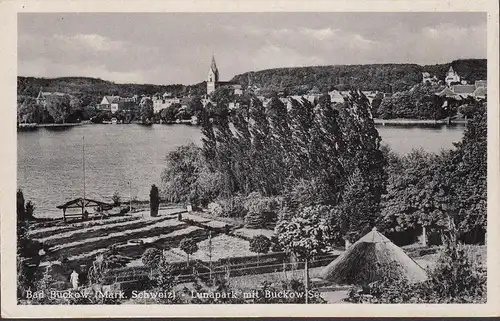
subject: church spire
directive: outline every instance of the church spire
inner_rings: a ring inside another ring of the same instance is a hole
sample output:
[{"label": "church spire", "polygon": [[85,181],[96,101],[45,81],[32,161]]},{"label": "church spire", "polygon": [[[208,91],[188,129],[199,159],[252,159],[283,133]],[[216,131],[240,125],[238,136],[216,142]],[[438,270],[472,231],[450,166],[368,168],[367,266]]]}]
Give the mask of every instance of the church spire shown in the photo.
[{"label": "church spire", "polygon": [[218,72],[215,60],[214,55],[212,55],[211,70],[215,73],[217,73]]}]

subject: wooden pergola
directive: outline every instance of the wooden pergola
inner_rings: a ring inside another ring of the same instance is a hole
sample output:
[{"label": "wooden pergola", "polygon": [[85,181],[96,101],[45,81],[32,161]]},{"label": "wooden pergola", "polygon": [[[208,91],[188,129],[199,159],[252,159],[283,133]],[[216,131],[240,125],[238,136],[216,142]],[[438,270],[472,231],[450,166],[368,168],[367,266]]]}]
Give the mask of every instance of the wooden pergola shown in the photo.
[{"label": "wooden pergola", "polygon": [[[56,207],[63,210],[63,219],[65,222],[67,217],[80,217],[84,218],[85,208],[97,207],[101,210],[99,211],[112,209],[114,205],[107,203],[103,202],[86,198],[77,198],[59,206]],[[66,210],[71,208],[81,208],[81,214],[66,214]]]}]

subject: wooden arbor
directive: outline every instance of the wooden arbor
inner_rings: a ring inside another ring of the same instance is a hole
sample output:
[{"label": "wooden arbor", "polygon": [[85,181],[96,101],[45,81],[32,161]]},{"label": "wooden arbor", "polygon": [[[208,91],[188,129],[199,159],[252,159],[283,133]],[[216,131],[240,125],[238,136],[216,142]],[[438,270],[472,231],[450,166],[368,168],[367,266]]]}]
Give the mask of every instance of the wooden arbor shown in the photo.
[{"label": "wooden arbor", "polygon": [[[63,220],[66,221],[67,217],[80,217],[85,218],[85,208],[93,207],[97,207],[101,210],[107,210],[111,209],[114,205],[107,203],[103,202],[86,198],[85,199],[81,198],[77,198],[59,206],[56,207],[63,210]],[[81,214],[66,214],[66,209],[70,208],[81,208]]]}]

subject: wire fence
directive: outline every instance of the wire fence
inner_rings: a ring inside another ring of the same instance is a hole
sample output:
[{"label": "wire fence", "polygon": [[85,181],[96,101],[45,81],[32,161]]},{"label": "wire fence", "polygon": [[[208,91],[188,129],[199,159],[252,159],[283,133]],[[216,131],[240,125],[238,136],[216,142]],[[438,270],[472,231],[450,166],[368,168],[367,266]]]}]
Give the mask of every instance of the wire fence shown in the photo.
[{"label": "wire fence", "polygon": [[[305,265],[304,261],[288,262],[282,259],[281,261],[274,259],[273,262],[255,262],[235,264],[221,264],[213,265],[210,270],[210,265],[205,262],[198,262],[197,266],[193,266],[193,273],[181,274],[176,276],[178,283],[184,283],[191,282],[198,278],[209,278],[222,275],[228,277],[263,274],[281,272],[286,272],[299,270],[303,270]],[[131,282],[153,277],[155,273],[147,270],[139,271],[135,270],[132,275],[116,275],[112,281],[117,282]],[[308,266],[312,268],[326,265],[335,259],[339,255],[335,254],[323,254],[315,257],[308,261]],[[198,271],[202,268],[202,272]]]}]

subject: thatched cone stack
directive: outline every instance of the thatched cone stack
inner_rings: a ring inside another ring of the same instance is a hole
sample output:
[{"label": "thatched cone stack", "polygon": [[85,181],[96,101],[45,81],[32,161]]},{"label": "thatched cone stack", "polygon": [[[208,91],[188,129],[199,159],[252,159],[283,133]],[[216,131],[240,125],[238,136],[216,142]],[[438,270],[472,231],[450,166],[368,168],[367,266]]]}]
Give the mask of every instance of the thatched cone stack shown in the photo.
[{"label": "thatched cone stack", "polygon": [[322,276],[323,279],[339,284],[355,284],[357,285],[368,284],[379,280],[391,278],[406,279],[410,282],[414,283],[423,281],[427,279],[426,272],[400,248],[379,232],[375,228],[356,242],[346,251],[327,266],[324,270]]}]

